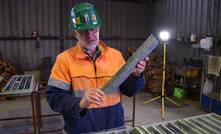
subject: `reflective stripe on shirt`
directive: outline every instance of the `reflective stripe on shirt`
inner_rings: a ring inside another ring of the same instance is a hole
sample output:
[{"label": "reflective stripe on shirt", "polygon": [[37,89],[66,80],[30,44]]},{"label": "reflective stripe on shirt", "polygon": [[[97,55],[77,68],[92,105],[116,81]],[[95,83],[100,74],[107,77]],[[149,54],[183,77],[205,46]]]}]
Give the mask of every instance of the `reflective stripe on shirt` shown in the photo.
[{"label": "reflective stripe on shirt", "polygon": [[71,85],[68,83],[62,82],[64,81],[57,80],[51,77],[50,77],[47,85],[50,86],[52,86],[57,87],[66,91],[70,91],[70,89]]}]

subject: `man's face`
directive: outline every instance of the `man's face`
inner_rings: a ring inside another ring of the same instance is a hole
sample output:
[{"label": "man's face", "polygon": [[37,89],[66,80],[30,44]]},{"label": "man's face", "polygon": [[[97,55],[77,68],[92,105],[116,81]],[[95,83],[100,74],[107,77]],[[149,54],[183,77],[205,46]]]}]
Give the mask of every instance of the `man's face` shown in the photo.
[{"label": "man's face", "polygon": [[91,50],[95,49],[99,42],[99,28],[94,28],[96,29],[82,30],[77,30],[75,31],[75,35],[78,40],[80,45],[82,45],[80,46],[88,49]]}]

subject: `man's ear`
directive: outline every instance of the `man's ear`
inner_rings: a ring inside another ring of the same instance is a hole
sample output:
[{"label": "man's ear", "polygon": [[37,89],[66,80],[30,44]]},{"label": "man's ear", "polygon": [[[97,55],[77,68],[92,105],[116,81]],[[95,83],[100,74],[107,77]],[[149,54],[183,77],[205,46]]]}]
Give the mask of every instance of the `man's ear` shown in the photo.
[{"label": "man's ear", "polygon": [[77,31],[73,31],[72,33],[73,37],[76,37],[74,38],[78,39],[76,32]]},{"label": "man's ear", "polygon": [[72,34],[74,34],[72,35],[76,37],[76,31],[73,30]]}]

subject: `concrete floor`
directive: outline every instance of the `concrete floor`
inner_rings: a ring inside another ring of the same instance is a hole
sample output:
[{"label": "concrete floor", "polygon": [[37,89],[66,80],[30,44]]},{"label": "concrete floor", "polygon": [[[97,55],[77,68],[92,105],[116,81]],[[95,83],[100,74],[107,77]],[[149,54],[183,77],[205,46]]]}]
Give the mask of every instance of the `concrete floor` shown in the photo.
[{"label": "concrete floor", "polygon": [[[161,106],[160,100],[157,100],[145,105],[142,105],[142,102],[153,97],[149,94],[144,92],[140,93],[136,96],[136,110],[135,125],[144,125],[152,123],[161,122],[162,122],[160,114],[160,110]],[[17,98],[12,100],[0,101],[0,118],[13,117],[18,116],[31,115],[31,102],[30,97],[24,97],[20,98]],[[197,101],[193,101],[189,100],[181,101],[177,101],[184,106],[181,108],[174,107],[173,105],[169,104],[166,105],[165,110],[165,121],[167,120],[171,120],[193,116],[207,113],[203,111],[202,111]],[[32,130],[32,120],[30,119],[26,119],[24,120],[4,121],[0,122],[0,134],[11,134],[24,133],[31,132]],[[57,117],[44,118],[43,121],[43,126],[42,130],[55,129],[57,129],[62,128],[63,124],[62,118],[57,116]],[[132,115],[132,100],[134,99],[127,97],[123,97],[123,104],[124,106],[126,119],[130,119]],[[41,95],[41,100],[42,114],[50,114],[55,112],[51,111],[46,101],[45,95]],[[127,123],[127,125],[131,125],[131,123]]]},{"label": "concrete floor", "polygon": [[[144,93],[139,93],[136,97],[136,108],[135,125],[144,125],[152,123],[162,122],[160,108],[161,110],[161,103],[159,99],[145,105],[142,104],[142,101],[143,102],[152,98],[153,98],[153,96],[147,93],[142,92]],[[182,108],[179,108],[172,104],[167,101],[165,105],[165,117],[164,121],[167,121],[182,118],[189,117],[197,115],[205,114],[206,112],[201,109],[199,103],[199,102],[186,99],[187,100],[178,100],[174,98],[172,99],[183,106]],[[124,97],[123,102],[125,110],[125,114],[126,118],[127,118],[132,115],[132,98],[126,97]]]}]

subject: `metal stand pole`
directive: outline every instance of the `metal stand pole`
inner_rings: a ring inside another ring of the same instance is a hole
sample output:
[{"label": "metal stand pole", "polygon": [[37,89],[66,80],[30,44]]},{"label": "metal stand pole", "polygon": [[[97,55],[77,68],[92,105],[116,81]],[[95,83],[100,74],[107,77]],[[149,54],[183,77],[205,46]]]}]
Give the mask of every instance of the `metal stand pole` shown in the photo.
[{"label": "metal stand pole", "polygon": [[36,113],[35,104],[34,100],[35,102],[34,93],[32,93],[31,96],[32,110],[32,117],[34,130],[34,134],[37,134],[37,132],[36,125],[37,127],[36,122]]}]

